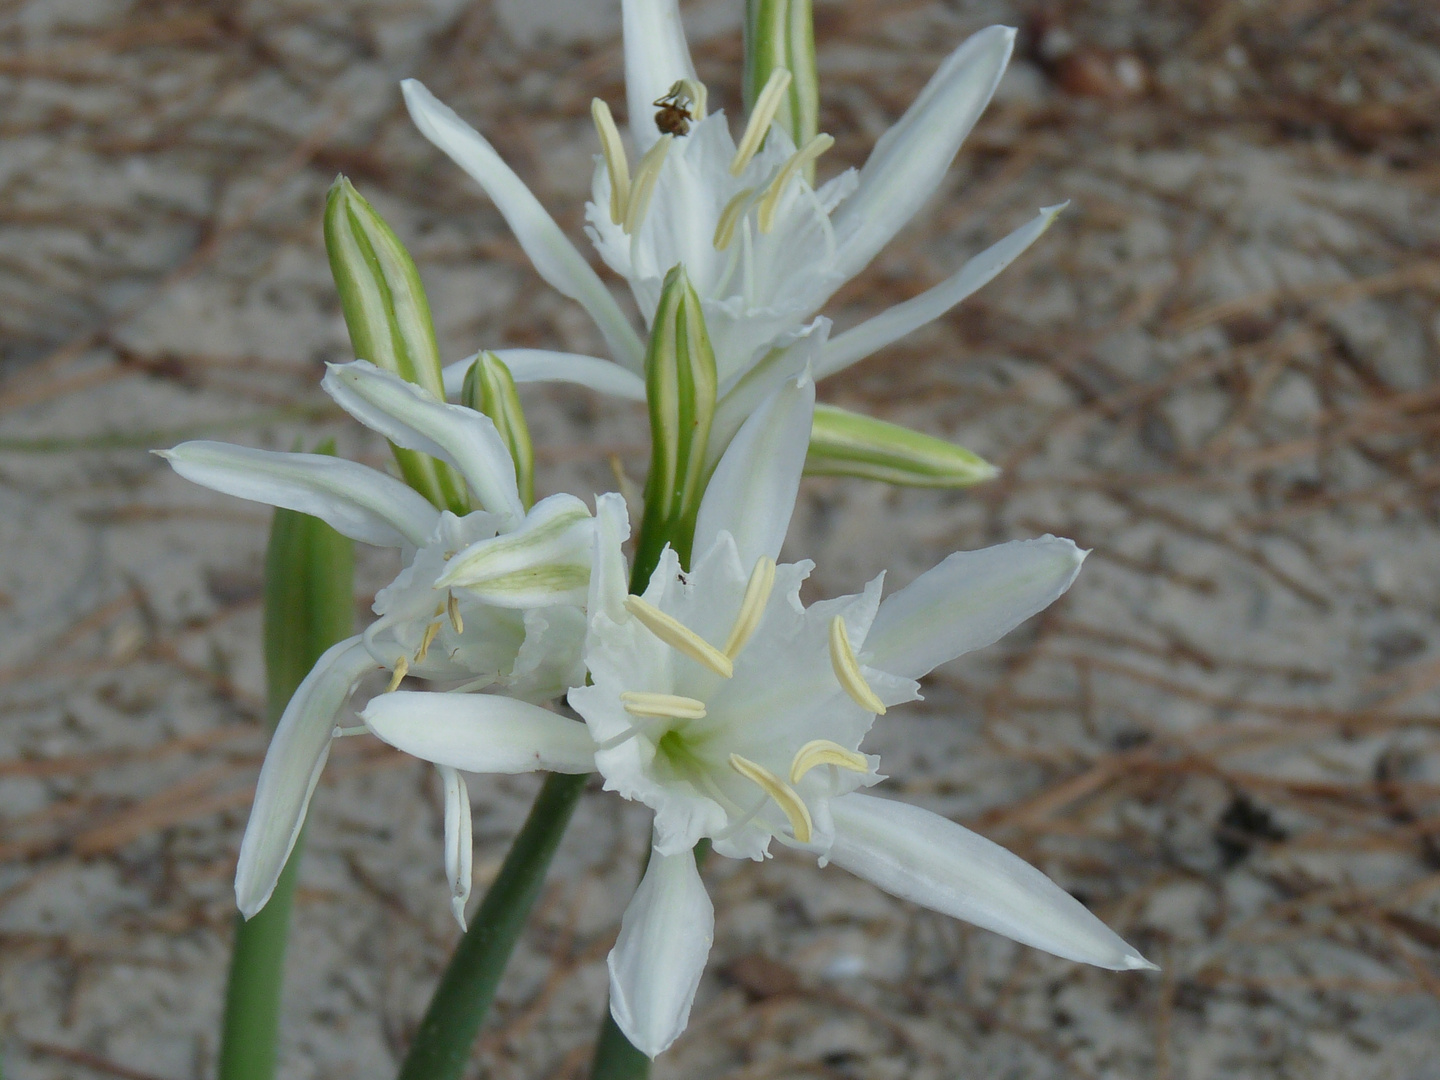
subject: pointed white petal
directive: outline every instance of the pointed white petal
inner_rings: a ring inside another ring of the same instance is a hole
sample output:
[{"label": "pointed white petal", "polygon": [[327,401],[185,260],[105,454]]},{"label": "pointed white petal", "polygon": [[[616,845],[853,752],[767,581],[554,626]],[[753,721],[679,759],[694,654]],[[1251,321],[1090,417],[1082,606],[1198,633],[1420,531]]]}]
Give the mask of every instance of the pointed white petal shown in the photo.
[{"label": "pointed white petal", "polygon": [[444,786],[444,842],[446,875],[450,886],[452,912],[462,932],[466,931],[465,906],[471,890],[473,849],[471,808],[465,779],[458,770],[445,766],[436,766]]},{"label": "pointed white petal", "polygon": [[808,373],[780,385],[743,424],[721,458],[706,489],[698,513],[693,550],[701,555],[709,551],[722,530],[734,535],[742,568],[751,568],[761,556],[778,559],[793,511],[810,438],[815,400],[815,386]]},{"label": "pointed white petal", "polygon": [[1083,905],[1038,870],[1000,846],[940,816],[905,803],[852,793],[831,802],[836,838],[829,852],[829,860],[899,897],[990,930],[1061,957],[1113,970],[1154,968]]},{"label": "pointed white petal", "polygon": [[643,345],[608,289],[531,192],[488,142],[414,78],[401,83],[408,111],[420,132],[480,184],[495,204],[541,277],[560,293],[579,302],[594,319],[616,360],[637,373],[643,371]]},{"label": "pointed white petal", "polygon": [[608,960],[612,1014],[619,1027],[633,1045],[652,1058],[667,1049],[684,1030],[713,940],[714,912],[690,849],[669,856],[652,851],[646,872],[623,917],[620,934]]},{"label": "pointed white petal", "polygon": [[518,773],[544,770],[565,773],[587,773],[594,769],[594,744],[585,725],[521,700],[490,694],[397,691],[373,698],[360,717],[377,737],[402,751],[436,764],[478,773]]},{"label": "pointed white petal", "polygon": [[914,298],[889,308],[881,314],[837,336],[826,344],[815,376],[821,378],[833,374],[936,319],[991,281],[1043,234],[1066,204],[1042,208],[1037,217],[972,258],[953,276]]},{"label": "pointed white petal", "polygon": [[485,510],[519,521],[524,513],[517,486],[514,465],[504,440],[489,417],[470,409],[437,401],[426,391],[364,361],[330,365],[321,386],[347,413],[401,447],[429,454],[453,464],[474,490]]},{"label": "pointed white petal", "polygon": [[1011,542],[974,551],[956,552],[884,601],[864,643],[860,658],[868,665],[907,678],[919,678],[937,666],[966,653],[990,645],[1030,617],[1049,606],[1071,586],[1087,553],[1069,540],[1048,536],[1037,539]]},{"label": "pointed white petal", "polygon": [[424,498],[398,480],[360,464],[326,455],[275,452],[210,441],[191,441],[155,454],[168,460],[178,474],[195,483],[240,498],[310,514],[321,519],[347,537],[379,546],[423,545],[435,527],[439,512]]},{"label": "pointed white petal", "polygon": [[[536,349],[501,349],[491,351],[505,363],[516,383],[549,382],[567,382],[583,386],[600,393],[635,401],[645,401],[645,382],[640,376],[612,361],[578,354]],[[479,353],[443,368],[445,393],[452,398],[460,393],[467,372]]]},{"label": "pointed white petal", "polygon": [[630,535],[630,525],[625,500],[620,494],[608,493],[596,497],[594,550],[587,610],[591,616],[603,612],[615,623],[624,622],[628,617],[623,606],[629,592],[629,570],[621,547]]},{"label": "pointed white petal", "polygon": [[687,46],[676,0],[623,0],[623,30],[629,127],[638,153],[642,154],[659,139],[659,132],[654,120],[656,109],[653,102],[665,95],[674,83],[683,78],[696,79],[696,74]]},{"label": "pointed white petal", "polygon": [[880,138],[860,173],[856,191],[837,208],[833,218],[838,243],[837,267],[846,279],[859,272],[934,193],[961,144],[992,97],[1010,57],[1016,32],[1008,27],[992,26],[968,38],[942,65],[902,118]]},{"label": "pointed white petal", "polygon": [[276,727],[261,769],[251,813],[240,849],[235,882],[238,908],[249,919],[267,903],[303,825],[310,800],[327,757],[338,713],[359,677],[378,666],[356,636],[327,649],[296,690]]}]

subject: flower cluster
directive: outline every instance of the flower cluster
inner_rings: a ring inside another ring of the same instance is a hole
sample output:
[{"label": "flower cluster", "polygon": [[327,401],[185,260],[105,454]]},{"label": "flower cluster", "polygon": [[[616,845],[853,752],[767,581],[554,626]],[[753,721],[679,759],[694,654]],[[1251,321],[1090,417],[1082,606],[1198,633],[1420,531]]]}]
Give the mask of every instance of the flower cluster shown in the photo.
[{"label": "flower cluster", "polygon": [[[918,434],[816,415],[815,383],[936,317],[992,278],[1043,232],[1060,208],[1051,207],[925,293],[833,338],[819,310],[840,285],[862,269],[932,193],[1006,68],[1014,32],[995,26],[963,42],[862,167],[814,186],[813,165],[834,140],[817,133],[796,144],[778,118],[793,75],[777,66],[761,88],[738,141],[723,112],[711,112],[680,32],[676,0],[624,0],[630,156],[606,103],[591,109],[599,139],[587,231],[604,263],[627,282],[646,329],[642,337],[596,273],[485,140],[413,80],[403,90],[418,128],[486,188],[543,278],[593,315],[612,358],[506,349],[441,370],[419,279],[397,241],[346,184],[333,193],[326,233],[356,347],[375,354],[328,370],[323,387],[346,412],[391,442],[407,481],[337,458],[192,441],[164,454],[182,476],[225,493],[315,515],[354,540],[399,549],[403,570],[375,599],[375,621],[322,656],[283,714],[264,764],[237,871],[238,906],[248,917],[265,905],[290,854],[333,737],[364,731],[439,768],[446,798],[446,871],[461,926],[470,885],[470,816],[464,773],[597,773],[606,790],[653,810],[652,852],[609,959],[613,1018],[628,1039],[653,1058],[684,1030],[713,936],[714,915],[694,855],[702,841],[723,857],[765,860],[777,845],[812,854],[901,897],[1069,959],[1118,970],[1152,966],[1067,892],[1008,851],[936,814],[869,793],[886,779],[864,742],[876,718],[920,696],[918,680],[944,662],[994,642],[1067,591],[1085,556],[1072,542],[1050,536],[954,554],[888,597],[879,577],[855,594],[804,605],[799,593],[813,563],[779,561],[807,458],[831,446],[833,472],[900,480],[931,450]],[[632,556],[630,511],[621,495],[554,495],[530,505],[530,449],[514,381],[563,379],[649,403],[653,462]],[[356,696],[361,726],[339,723]],[[964,483],[989,475],[972,455]]]}]

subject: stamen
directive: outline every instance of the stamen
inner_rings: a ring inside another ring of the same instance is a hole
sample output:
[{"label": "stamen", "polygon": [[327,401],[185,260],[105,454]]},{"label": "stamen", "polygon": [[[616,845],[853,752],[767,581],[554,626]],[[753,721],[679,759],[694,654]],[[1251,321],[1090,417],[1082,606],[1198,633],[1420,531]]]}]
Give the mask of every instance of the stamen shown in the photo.
[{"label": "stamen", "polygon": [[772,72],[765,86],[757,98],[742,139],[729,167],[731,175],[739,177],[760,148],[781,105],[791,80],[791,73],[786,69],[777,67]]},{"label": "stamen", "polygon": [[364,724],[346,727],[337,725],[332,730],[332,738],[352,737],[369,733],[369,728]]},{"label": "stamen", "polygon": [[626,711],[635,716],[650,719],[704,719],[707,714],[705,704],[699,700],[683,696],[660,693],[626,691],[619,694]]},{"label": "stamen", "polygon": [[729,758],[730,764],[736,771],[762,788],[786,815],[789,820],[796,839],[802,843],[809,843],[813,832],[813,824],[807,805],[795,790],[763,766],[732,753]]},{"label": "stamen", "polygon": [[797,784],[813,768],[823,765],[832,765],[859,773],[869,773],[869,764],[864,755],[846,748],[832,741],[822,739],[809,742],[802,746],[793,759],[789,774],[790,784]]},{"label": "stamen", "polygon": [[854,701],[869,712],[883,715],[887,709],[864,678],[849,640],[843,617],[837,615],[831,620],[829,644],[833,670],[840,684]]},{"label": "stamen", "polygon": [[464,624],[459,608],[458,598],[451,592],[446,599],[446,612],[456,635],[463,634]]},{"label": "stamen", "polygon": [[731,678],[733,674],[733,663],[730,657],[710,644],[693,631],[672,617],[641,598],[633,595],[627,597],[624,603],[626,610],[636,618],[660,640],[724,678]]},{"label": "stamen", "polygon": [[745,187],[730,199],[720,215],[712,241],[713,247],[718,251],[724,251],[732,241],[737,225],[749,208],[749,200],[756,190],[752,187]]},{"label": "stamen", "polygon": [[620,745],[647,730],[647,726],[643,724],[635,724],[614,736],[597,744],[595,748],[596,752],[608,750]]},{"label": "stamen", "polygon": [[385,693],[390,693],[397,689],[408,673],[409,669],[409,663],[406,657],[402,655],[396,661],[393,671],[392,677],[386,688]]},{"label": "stamen", "polygon": [[762,235],[771,232],[780,199],[790,179],[834,145],[834,138],[827,133],[816,134],[803,148],[796,151],[778,172],[767,188],[759,203],[758,223]]},{"label": "stamen", "polygon": [[630,180],[627,156],[608,104],[601,99],[594,98],[591,107],[592,117],[600,140],[602,153],[605,159],[611,187],[610,202],[610,215],[613,223],[619,226],[623,222],[630,195]]},{"label": "stamen", "polygon": [[701,81],[687,78],[682,78],[674,83],[663,97],[654,103],[657,107],[669,103],[685,108],[691,119],[697,122],[705,119],[707,115],[708,89]]},{"label": "stamen", "polygon": [[643,221],[663,164],[674,137],[668,133],[661,136],[640,160],[630,190],[622,227],[625,233],[633,235]]},{"label": "stamen", "polygon": [[741,606],[724,648],[724,653],[733,660],[743,648],[758,627],[762,618],[774,584],[776,569],[774,560],[765,555],[758,559],[747,584]]},{"label": "stamen", "polygon": [[426,626],[420,646],[415,655],[416,663],[422,662],[427,656],[429,649],[441,627],[441,622],[432,622]]}]

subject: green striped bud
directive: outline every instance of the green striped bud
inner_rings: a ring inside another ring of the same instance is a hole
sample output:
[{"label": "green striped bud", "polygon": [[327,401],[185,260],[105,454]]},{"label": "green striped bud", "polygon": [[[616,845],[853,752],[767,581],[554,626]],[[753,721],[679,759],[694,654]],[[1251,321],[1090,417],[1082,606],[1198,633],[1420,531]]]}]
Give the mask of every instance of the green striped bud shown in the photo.
[{"label": "green striped bud", "polygon": [[534,451],[531,436],[513,378],[508,368],[496,354],[486,351],[480,354],[466,373],[461,394],[461,403],[488,416],[493,422],[508,447],[515,468],[517,484],[523,504],[527,509],[534,503]]},{"label": "green striped bud", "polygon": [[646,359],[646,379],[652,442],[651,466],[645,490],[645,508],[636,560],[638,566],[656,558],[667,541],[688,566],[696,517],[703,490],[706,450],[716,407],[717,381],[715,360],[699,298],[679,264],[667,273],[653,324]]},{"label": "green striped bud", "polygon": [[900,426],[832,406],[816,404],[811,439],[805,465],[806,475],[835,475],[873,479],[904,486],[959,489],[993,479],[1000,470],[968,450],[944,440]]},{"label": "green striped bud", "polygon": [[[790,133],[797,147],[803,146],[817,134],[819,94],[813,28],[812,0],[746,0],[745,51],[743,86],[747,110],[752,107],[775,68],[786,68],[791,74],[792,80],[776,118]],[[813,162],[807,166],[807,175],[813,178]]]},{"label": "green striped bud", "polygon": [[[332,185],[326,201],[323,228],[328,256],[355,356],[426,389],[439,400],[444,399],[440,357],[428,301],[415,263],[394,232],[343,175]],[[465,484],[448,465],[418,452],[392,446],[405,481],[440,508],[464,515],[470,509]]]}]

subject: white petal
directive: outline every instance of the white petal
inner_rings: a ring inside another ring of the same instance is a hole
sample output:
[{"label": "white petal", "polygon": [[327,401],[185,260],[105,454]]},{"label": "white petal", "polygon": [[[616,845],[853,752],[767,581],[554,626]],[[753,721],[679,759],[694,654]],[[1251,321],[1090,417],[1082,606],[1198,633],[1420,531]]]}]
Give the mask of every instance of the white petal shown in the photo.
[{"label": "white petal", "polygon": [[594,744],[585,725],[529,703],[498,695],[484,694],[398,691],[373,698],[360,717],[377,737],[403,751],[427,761],[476,773],[519,773],[543,770],[566,773],[585,773],[593,770]]},{"label": "white petal", "polygon": [[452,912],[462,932],[466,931],[465,906],[471,890],[473,849],[472,832],[472,817],[466,782],[459,771],[446,766],[436,766],[444,785],[444,840],[446,876],[450,886]]},{"label": "white petal", "polygon": [[452,556],[434,587],[462,589],[469,597],[499,607],[523,609],[565,604],[580,605],[587,599],[592,558],[594,523],[584,502],[572,495],[558,492],[536,504],[516,529],[472,544]]},{"label": "white petal", "polygon": [[489,142],[431,94],[419,81],[409,78],[401,83],[407,109],[420,132],[480,184],[495,204],[541,277],[560,293],[579,302],[594,319],[616,360],[638,373],[643,371],[643,346],[618,304],[595,272],[513,170],[507,166]]},{"label": "white petal", "polygon": [[1009,60],[1013,46],[1015,30],[994,25],[968,38],[942,65],[901,119],[881,137],[860,173],[857,188],[837,209],[833,218],[839,249],[836,265],[846,278],[858,273],[933,194],[962,143],[991,98]]},{"label": "white petal", "polygon": [[275,452],[210,441],[191,441],[156,454],[168,460],[178,474],[195,483],[240,498],[310,514],[321,519],[346,536],[372,545],[395,547],[423,544],[435,527],[439,512],[423,497],[398,480],[360,464],[326,455]]},{"label": "white petal", "polygon": [[950,659],[989,645],[1056,600],[1071,586],[1087,553],[1069,540],[1047,536],[1037,539],[1011,542],[974,551],[956,552],[884,601],[860,653],[864,663],[902,677],[918,678]]},{"label": "white petal", "polygon": [[633,1045],[652,1058],[667,1049],[684,1030],[713,940],[714,912],[690,849],[671,856],[652,851],[646,872],[623,917],[619,937],[609,959],[611,1010],[617,1025]]},{"label": "white petal", "polygon": [[620,494],[608,493],[596,497],[594,551],[587,611],[592,615],[604,612],[613,622],[620,623],[628,618],[623,605],[629,593],[629,572],[622,546],[630,535],[630,525],[624,498]]},{"label": "white petal", "polygon": [[826,344],[816,372],[816,378],[822,378],[845,368],[939,317],[992,280],[1043,234],[1067,203],[1041,209],[1037,217],[972,258],[953,276],[914,298],[889,308],[881,314],[841,334]]},{"label": "white petal", "polygon": [[729,386],[722,384],[707,448],[707,467],[713,468],[744,421],[750,417],[770,394],[787,379],[796,379],[808,370],[813,371],[826,341],[831,324],[827,318],[819,317],[809,324],[778,339],[770,353]]},{"label": "white petal", "polygon": [[334,645],[322,655],[294,693],[275,730],[260,772],[255,798],[240,849],[236,875],[237,905],[247,919],[266,905],[303,825],[308,805],[328,754],[337,716],[358,678],[378,666],[356,636]]},{"label": "white petal", "polygon": [[686,42],[676,0],[623,0],[623,30],[629,127],[638,152],[642,154],[660,138],[654,119],[656,109],[653,102],[666,94],[673,83],[683,78],[695,79],[696,75]]},{"label": "white petal", "polygon": [[830,806],[836,833],[829,860],[892,894],[1065,958],[1113,970],[1154,968],[1083,905],[1038,870],[1000,846],[940,816],[904,803],[853,793],[833,801]]},{"label": "white petal", "polygon": [[[608,360],[577,354],[537,349],[501,349],[491,351],[505,363],[516,383],[547,382],[568,382],[583,386],[600,393],[635,401],[645,401],[645,384],[643,379],[628,369]],[[479,353],[443,368],[445,393],[451,397],[458,396],[463,386],[465,376]]]},{"label": "white petal", "polygon": [[807,373],[778,387],[741,427],[720,460],[708,484],[699,509],[694,537],[694,552],[708,552],[722,530],[730,532],[735,539],[741,565],[748,570],[763,555],[777,560],[793,511],[810,438],[816,389]]},{"label": "white petal", "polygon": [[399,446],[441,458],[457,468],[475,492],[485,510],[519,520],[524,513],[517,486],[514,465],[505,442],[489,418],[473,410],[437,401],[426,391],[362,360],[344,364],[330,364],[321,386],[347,413]]}]

